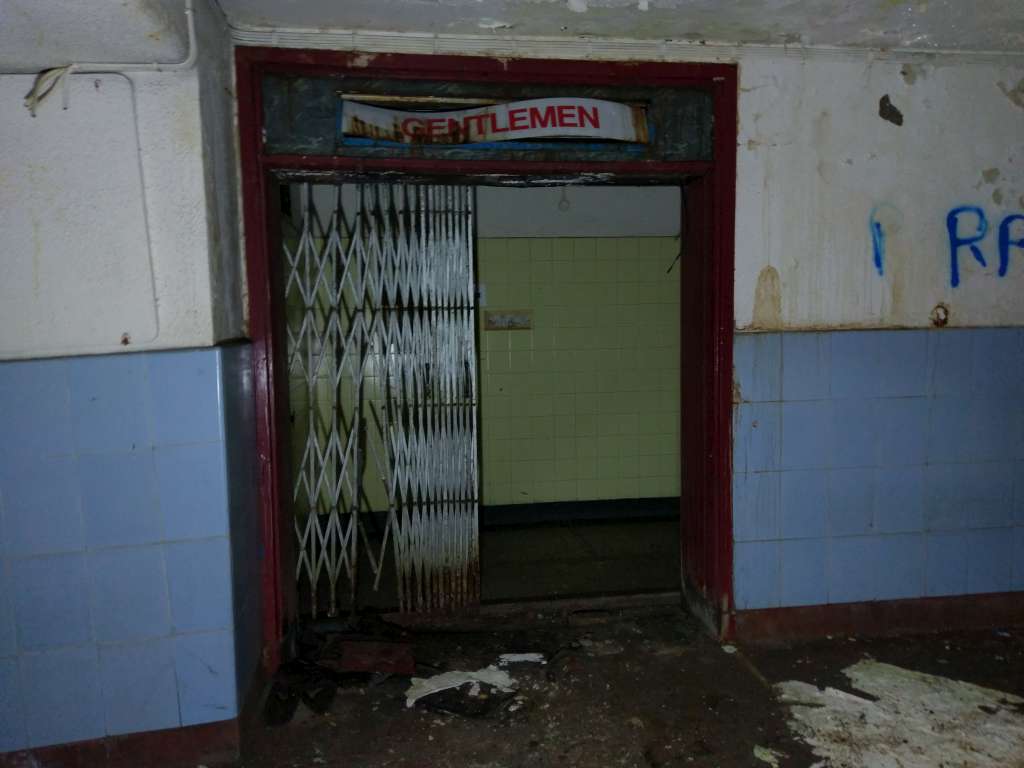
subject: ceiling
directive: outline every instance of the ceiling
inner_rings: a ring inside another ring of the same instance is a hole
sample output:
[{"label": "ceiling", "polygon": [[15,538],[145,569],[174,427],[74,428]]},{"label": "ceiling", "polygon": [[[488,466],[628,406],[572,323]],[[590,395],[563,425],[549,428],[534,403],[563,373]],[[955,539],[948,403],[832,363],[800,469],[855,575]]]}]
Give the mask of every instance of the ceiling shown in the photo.
[{"label": "ceiling", "polygon": [[[238,27],[364,30],[450,34],[577,37],[582,36],[662,40],[669,39],[740,44],[775,44],[877,48],[942,49],[1018,53],[1024,49],[1024,0],[731,0],[442,0],[210,0],[221,7],[231,25]],[[0,71],[32,71],[74,61],[176,61],[186,52],[183,0],[0,0]]]},{"label": "ceiling", "polygon": [[406,32],[511,34],[518,36],[596,36],[662,40],[669,38],[733,43],[1004,51],[1019,52],[1024,44],[1024,0],[819,0],[554,0],[293,0],[218,0],[232,24],[238,26],[361,29]]},{"label": "ceiling", "polygon": [[168,62],[183,59],[185,52],[187,34],[182,0],[29,0],[0,0],[0,72],[34,72],[44,68],[76,62],[110,62],[114,63],[155,61]]}]

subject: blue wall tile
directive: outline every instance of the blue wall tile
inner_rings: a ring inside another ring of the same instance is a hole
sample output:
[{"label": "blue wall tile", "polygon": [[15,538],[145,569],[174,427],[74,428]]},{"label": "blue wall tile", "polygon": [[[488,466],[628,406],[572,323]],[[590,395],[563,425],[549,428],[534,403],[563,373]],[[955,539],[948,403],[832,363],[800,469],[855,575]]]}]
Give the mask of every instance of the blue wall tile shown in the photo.
[{"label": "blue wall tile", "polygon": [[0,463],[13,456],[24,457],[36,457],[44,455],[66,455],[73,451],[67,362],[63,360],[35,360],[0,363],[0,431]]},{"label": "blue wall tile", "polygon": [[928,331],[915,331],[896,331],[883,334],[875,334],[878,339],[878,366],[876,374],[879,395],[883,397],[922,397],[928,394]]},{"label": "blue wall tile", "polygon": [[170,591],[172,624],[176,632],[225,629],[232,627],[231,560],[227,538],[211,539],[181,542],[164,545]]},{"label": "blue wall tile", "polygon": [[70,648],[20,656],[19,660],[25,716],[30,746],[37,747],[96,738],[104,735],[103,709],[100,694],[97,653],[95,645],[81,648]]},{"label": "blue wall tile", "polygon": [[[896,330],[781,334],[781,390],[778,461],[767,468],[779,468],[778,542],[822,539],[828,571],[829,600],[841,602],[945,595],[1024,588],[1020,528],[1024,528],[1024,366],[1024,328],[909,331]],[[774,455],[774,447],[750,445],[752,411],[737,409],[734,453],[736,538],[770,546],[769,529],[758,530],[751,500],[757,497],[749,456]],[[793,543],[781,565],[781,605],[800,604],[820,597],[796,594],[802,569],[818,571],[823,557],[820,546]],[[735,561],[736,591],[753,589],[757,559]],[[744,349],[738,357],[738,377],[754,376],[753,349]],[[772,602],[761,595],[754,603]]]},{"label": "blue wall tile", "polygon": [[833,398],[870,398],[880,395],[879,347],[883,340],[877,332],[863,332],[850,331],[832,334],[831,378],[830,391]]},{"label": "blue wall tile", "polygon": [[222,440],[219,357],[217,349],[202,349],[146,354],[150,397],[153,407],[154,441],[159,445],[200,442],[212,442]]},{"label": "blue wall tile", "polygon": [[973,389],[973,341],[976,331],[972,329],[949,329],[929,334],[929,371],[931,379],[930,394],[939,397],[968,397]]},{"label": "blue wall tile", "polygon": [[89,567],[91,575],[90,602],[97,639],[101,642],[123,642],[161,637],[170,633],[168,589],[161,545],[103,550],[89,553]]},{"label": "blue wall tile", "polygon": [[829,603],[856,602],[874,600],[876,593],[876,578],[881,564],[879,558],[878,537],[832,538],[829,559]]},{"label": "blue wall tile", "polygon": [[1011,589],[1015,590],[1024,590],[1024,527],[1015,527],[1013,534],[1013,568]]},{"label": "blue wall tile", "polygon": [[780,479],[778,472],[763,472],[761,473],[735,474],[733,478],[733,532],[735,541],[748,541],[779,538],[779,500]]},{"label": "blue wall tile", "polygon": [[88,606],[86,569],[83,555],[75,553],[9,561],[11,589],[20,650],[32,650],[87,643],[93,640]]},{"label": "blue wall tile", "polygon": [[218,632],[206,634],[178,635],[175,639],[175,662],[179,691],[181,719],[184,726],[233,718],[237,713],[236,695],[234,675],[234,648],[231,632]]},{"label": "blue wall tile", "polygon": [[734,363],[736,382],[740,389],[741,399],[745,402],[754,402],[777,401],[781,399],[781,377],[780,372],[781,350],[781,334],[756,334],[737,334],[735,338],[734,351]]},{"label": "blue wall tile", "polygon": [[735,407],[736,419],[733,438],[734,466],[740,472],[755,472],[775,470],[779,468],[780,448],[780,406],[774,403],[752,404],[743,403]]},{"label": "blue wall tile", "polygon": [[23,456],[0,463],[0,490],[4,503],[3,518],[5,546],[9,554],[23,556],[81,550],[83,542],[78,461],[72,456],[50,457],[31,457]]},{"label": "blue wall tile", "polygon": [[877,549],[876,557],[881,566],[877,576],[875,597],[882,600],[920,597],[925,591],[925,546],[923,534],[913,533],[878,537],[876,545]]},{"label": "blue wall tile", "polygon": [[880,427],[877,413],[881,401],[876,399],[850,398],[832,402],[831,448],[831,467],[864,467],[875,466],[877,462]]},{"label": "blue wall tile", "polygon": [[967,593],[1003,592],[1010,589],[1013,576],[1013,529],[992,529],[967,531]]},{"label": "blue wall tile", "polygon": [[102,685],[104,714],[107,734],[114,735],[173,728],[180,725],[178,694],[175,672],[173,640],[162,639],[140,644],[101,646],[99,650],[99,666]]},{"label": "blue wall tile", "polygon": [[967,589],[967,566],[968,546],[965,532],[928,533],[924,534],[926,555],[925,595],[930,597],[963,594]]},{"label": "blue wall tile", "polygon": [[23,711],[21,687],[17,660],[12,658],[0,658],[0,753],[24,749],[28,746]]},{"label": "blue wall tile", "polygon": [[831,371],[831,335],[827,333],[787,333],[782,335],[782,398],[787,401],[828,399],[830,395]]},{"label": "blue wall tile", "polygon": [[780,546],[778,541],[737,543],[734,547],[735,582],[735,601],[737,609],[752,609],[778,607],[780,603]]},{"label": "blue wall tile", "polygon": [[147,449],[139,452],[83,455],[81,459],[83,516],[87,543],[94,548],[151,543],[162,539],[162,527],[158,507],[152,451]]},{"label": "blue wall tile", "polygon": [[70,359],[71,408],[75,439],[79,450],[83,452],[124,452],[143,449],[151,445],[151,434],[149,426],[149,405],[146,387],[145,358],[137,353],[114,356],[84,357]]},{"label": "blue wall tile", "polygon": [[933,400],[928,449],[928,462],[968,462],[1008,460],[1018,458],[1021,444],[1022,412],[1017,401],[990,399],[960,399],[945,398]]},{"label": "blue wall tile", "polygon": [[781,468],[786,469],[802,469],[827,467],[832,465],[832,415],[833,403],[829,401],[783,403],[781,407],[782,433]]},{"label": "blue wall tile", "polygon": [[170,540],[222,536],[227,534],[228,506],[224,446],[220,442],[158,448],[154,451],[159,501],[165,535]]},{"label": "blue wall tile", "polygon": [[9,572],[9,564],[5,558],[0,557],[0,658],[14,656],[17,652],[17,638],[15,618],[13,603],[13,592]]},{"label": "blue wall tile", "polygon": [[927,456],[930,410],[931,402],[924,398],[893,398],[877,400],[875,415],[877,427],[877,465],[882,466],[896,466],[919,465],[925,463]]},{"label": "blue wall tile", "polygon": [[828,598],[827,581],[827,560],[828,540],[821,538],[811,539],[790,540],[781,542],[781,604],[785,606],[795,606],[824,604]]},{"label": "blue wall tile", "polygon": [[848,536],[872,533],[874,529],[875,476],[873,468],[834,469],[828,472],[828,531],[830,536]]},{"label": "blue wall tile", "polygon": [[1017,461],[1014,473],[1013,506],[1013,519],[1016,524],[1024,524],[1024,462]]},{"label": "blue wall tile", "polygon": [[1021,331],[1017,328],[993,328],[989,329],[975,329],[972,333],[973,338],[972,357],[972,392],[976,397],[1006,399],[1020,399],[1024,394],[1024,350],[1021,345]]},{"label": "blue wall tile", "polygon": [[940,463],[961,462],[966,460],[966,453],[960,438],[972,430],[967,405],[970,401],[959,397],[942,397],[931,400],[926,459],[928,463]]},{"label": "blue wall tile", "polygon": [[924,530],[925,488],[924,479],[924,468],[920,466],[881,468],[875,471],[875,511],[874,528],[881,533],[890,533],[920,531]]},{"label": "blue wall tile", "polygon": [[[260,547],[250,347],[239,344],[229,350],[156,353],[0,364],[0,443],[0,751],[175,726],[184,710],[190,724],[234,717],[260,660]],[[236,674],[232,578],[237,577],[238,611],[247,636],[238,638],[238,662],[246,668],[244,682]],[[232,534],[241,562],[235,574],[227,538],[229,510],[232,516]],[[216,626],[217,633],[172,637],[172,633]],[[232,408],[230,436],[225,425],[227,408]],[[231,457],[230,471],[224,454],[229,436]]]},{"label": "blue wall tile", "polygon": [[781,472],[780,536],[785,539],[792,538],[817,538],[825,536],[828,506],[827,487],[827,473],[817,470]]},{"label": "blue wall tile", "polygon": [[964,527],[969,528],[982,528],[1003,527],[1011,525],[1014,517],[1013,500],[1015,477],[1017,462],[1002,462],[1000,463],[983,463],[968,465],[964,473],[965,486],[962,488],[964,505]]},{"label": "blue wall tile", "polygon": [[959,530],[965,528],[964,491],[967,486],[969,469],[967,464],[932,464],[924,467],[925,487],[925,501],[924,520],[925,530],[933,531],[946,530]]}]

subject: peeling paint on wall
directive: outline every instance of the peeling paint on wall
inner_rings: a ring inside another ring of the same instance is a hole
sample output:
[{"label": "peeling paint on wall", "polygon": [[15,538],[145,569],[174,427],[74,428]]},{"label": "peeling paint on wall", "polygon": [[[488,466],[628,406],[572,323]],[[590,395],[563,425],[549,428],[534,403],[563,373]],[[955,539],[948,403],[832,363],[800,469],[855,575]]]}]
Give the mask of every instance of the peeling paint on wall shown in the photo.
[{"label": "peeling paint on wall", "polygon": [[781,298],[781,288],[778,270],[771,266],[766,266],[759,273],[755,295],[752,327],[766,329],[780,327],[782,315]]}]

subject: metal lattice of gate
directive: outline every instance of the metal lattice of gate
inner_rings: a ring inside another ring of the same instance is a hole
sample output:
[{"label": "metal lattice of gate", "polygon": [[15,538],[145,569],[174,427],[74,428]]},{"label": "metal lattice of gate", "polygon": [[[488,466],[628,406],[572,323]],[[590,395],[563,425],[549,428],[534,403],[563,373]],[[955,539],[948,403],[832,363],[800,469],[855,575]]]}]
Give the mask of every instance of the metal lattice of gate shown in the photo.
[{"label": "metal lattice of gate", "polygon": [[296,578],[309,594],[311,612],[335,615],[347,589],[349,605],[355,607],[360,559],[365,557],[379,589],[390,547],[401,611],[450,610],[479,601],[477,390],[473,257],[473,188],[464,186],[360,184],[355,186],[302,184],[294,235],[283,238],[284,290],[293,439],[293,499],[298,552]]}]

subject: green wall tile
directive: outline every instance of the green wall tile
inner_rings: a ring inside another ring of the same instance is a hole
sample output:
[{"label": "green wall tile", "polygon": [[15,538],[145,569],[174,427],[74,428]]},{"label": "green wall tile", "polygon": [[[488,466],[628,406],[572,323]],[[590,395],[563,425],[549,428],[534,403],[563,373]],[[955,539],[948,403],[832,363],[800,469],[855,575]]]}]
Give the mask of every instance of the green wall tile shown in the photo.
[{"label": "green wall tile", "polygon": [[478,248],[479,280],[487,286],[488,309],[532,309],[532,331],[484,331],[481,324],[481,434],[485,503],[498,504],[564,500],[670,495],[678,494],[679,271],[665,272],[679,248],[674,238],[518,238],[482,240]]}]

